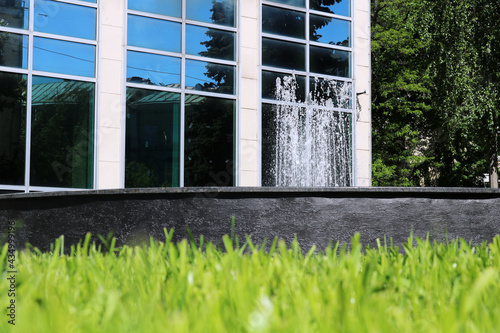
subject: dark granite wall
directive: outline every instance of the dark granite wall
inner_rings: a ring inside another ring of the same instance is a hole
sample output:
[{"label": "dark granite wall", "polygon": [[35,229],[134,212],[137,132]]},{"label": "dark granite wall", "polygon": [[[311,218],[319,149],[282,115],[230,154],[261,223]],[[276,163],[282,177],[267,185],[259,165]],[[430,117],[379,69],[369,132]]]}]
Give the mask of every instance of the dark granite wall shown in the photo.
[{"label": "dark granite wall", "polygon": [[428,232],[432,240],[454,239],[460,237],[477,244],[483,241],[489,241],[500,232],[500,191],[487,189],[359,188],[304,189],[290,188],[183,188],[179,189],[139,189],[0,195],[0,230],[6,230],[9,223],[15,220],[19,226],[15,236],[18,246],[27,242],[46,251],[58,236],[65,235],[65,246],[78,242],[88,232],[105,236],[112,230],[119,244],[142,241],[152,236],[160,240],[164,239],[164,228],[175,228],[175,240],[187,238],[186,225],[197,240],[202,234],[207,241],[220,242],[223,235],[231,233],[231,219],[235,217],[235,232],[242,240],[248,233],[256,245],[279,236],[290,243],[296,235],[302,248],[307,250],[315,243],[321,250],[334,241],[347,242],[356,232],[360,233],[363,244],[376,245],[376,238],[392,238],[397,245],[403,245],[413,229],[414,236],[424,238]]}]

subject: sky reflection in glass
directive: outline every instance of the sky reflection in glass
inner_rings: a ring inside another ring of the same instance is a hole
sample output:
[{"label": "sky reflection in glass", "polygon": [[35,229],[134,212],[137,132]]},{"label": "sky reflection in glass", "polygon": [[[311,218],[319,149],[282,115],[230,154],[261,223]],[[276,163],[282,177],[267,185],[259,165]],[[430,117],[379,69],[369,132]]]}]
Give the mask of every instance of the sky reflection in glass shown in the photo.
[{"label": "sky reflection in glass", "polygon": [[349,47],[350,45],[350,22],[348,21],[322,16],[314,15],[310,15],[310,41],[316,41],[333,45],[339,45]]},{"label": "sky reflection in glass", "polygon": [[43,71],[89,77],[95,77],[94,67],[95,61],[95,46],[65,41],[44,38],[38,37],[34,37],[33,62],[33,69]]},{"label": "sky reflection in glass", "polygon": [[180,85],[181,59],[167,56],[130,51],[127,51],[127,81],[130,82],[143,83],[153,85],[169,86],[174,85]]},{"label": "sky reflection in glass", "polygon": [[181,52],[181,24],[179,23],[145,17],[133,15],[128,15],[128,45],[166,51],[177,52]]},{"label": "sky reflection in glass", "polygon": [[226,26],[235,27],[235,0],[216,0],[215,2],[208,0],[186,0],[186,13],[187,19],[208,23],[213,23]]},{"label": "sky reflection in glass", "polygon": [[34,11],[34,26],[36,31],[74,37],[94,40],[96,37],[96,9],[88,7],[52,1],[42,0],[36,0]]},{"label": "sky reflection in glass", "polygon": [[310,8],[313,9],[330,13],[340,15],[346,16],[350,16],[350,0],[342,0],[338,3],[334,1],[333,0],[333,4],[329,5],[325,5],[323,4],[324,0],[310,0]]}]

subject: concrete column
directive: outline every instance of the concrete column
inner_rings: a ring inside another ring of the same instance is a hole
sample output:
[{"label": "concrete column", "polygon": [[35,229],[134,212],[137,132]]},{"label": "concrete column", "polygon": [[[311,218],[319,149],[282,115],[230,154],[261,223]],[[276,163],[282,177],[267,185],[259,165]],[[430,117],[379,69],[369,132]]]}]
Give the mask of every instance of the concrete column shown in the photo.
[{"label": "concrete column", "polygon": [[355,72],[355,78],[357,101],[356,138],[356,156],[355,165],[357,178],[356,183],[357,186],[371,186],[371,167],[372,163],[371,158],[371,50],[370,41],[371,37],[370,26],[370,0],[355,0],[354,26],[355,36],[354,60]]},{"label": "concrete column", "polygon": [[260,97],[259,80],[260,73],[259,66],[259,50],[260,46],[259,31],[259,26],[260,22],[259,17],[260,10],[259,9],[260,2],[257,0],[242,0],[239,2],[240,8],[240,29],[239,36],[240,40],[239,59],[240,71],[241,75],[240,82],[240,110],[239,127],[240,131],[239,142],[239,168],[240,186],[256,186],[260,185],[260,167],[259,163],[260,159],[260,153],[258,133],[260,133],[259,115],[258,114]]},{"label": "concrete column", "polygon": [[97,122],[98,126],[97,135],[97,189],[123,188],[124,166],[124,144],[123,139],[124,127],[124,84],[123,80],[124,62],[124,47],[126,43],[125,29],[126,15],[126,0],[106,0],[100,2],[99,60],[99,69],[98,90],[99,94]]}]

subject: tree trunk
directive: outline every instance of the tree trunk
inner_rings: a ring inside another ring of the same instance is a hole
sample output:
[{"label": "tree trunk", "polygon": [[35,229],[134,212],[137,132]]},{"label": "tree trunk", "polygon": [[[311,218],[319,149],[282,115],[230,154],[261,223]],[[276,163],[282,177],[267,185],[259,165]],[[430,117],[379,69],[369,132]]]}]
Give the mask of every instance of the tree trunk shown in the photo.
[{"label": "tree trunk", "polygon": [[489,174],[490,182],[490,187],[493,188],[498,188],[498,154],[496,150],[495,151],[491,156],[490,161],[490,170]]}]

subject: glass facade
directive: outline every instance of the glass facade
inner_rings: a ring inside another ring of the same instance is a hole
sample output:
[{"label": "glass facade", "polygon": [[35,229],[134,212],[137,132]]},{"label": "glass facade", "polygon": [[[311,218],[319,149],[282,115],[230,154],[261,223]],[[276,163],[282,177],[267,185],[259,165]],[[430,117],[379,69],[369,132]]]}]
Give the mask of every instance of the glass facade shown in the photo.
[{"label": "glass facade", "polygon": [[[350,0],[331,1],[315,0],[276,0],[262,2],[261,44],[262,64],[261,78],[262,162],[262,186],[349,186],[352,182],[352,115],[353,111],[352,74],[352,28],[351,8],[352,4]],[[329,179],[316,179],[317,177],[301,180],[304,173],[309,174],[327,174]],[[315,168],[320,165],[330,166],[317,172]]]},{"label": "glass facade", "polygon": [[[309,127],[308,107],[314,105],[313,116],[344,130],[344,145],[340,148],[352,155],[352,134],[356,125],[355,108],[353,50],[362,43],[354,44],[352,11],[355,3],[351,0],[117,0],[0,0],[0,192],[8,193],[100,188],[149,187],[241,186],[276,185],[273,181],[268,181],[277,133],[288,130],[277,122],[277,115],[299,119],[296,128]],[[330,138],[332,142],[340,142],[338,138]]]},{"label": "glass facade", "polygon": [[56,1],[42,0],[20,1],[0,0],[0,187],[6,190],[26,192],[62,188],[86,189],[94,187],[94,142],[95,110],[97,5],[95,1]]},{"label": "glass facade", "polygon": [[237,92],[236,17],[236,0],[207,1],[203,0],[150,1],[128,0],[127,50],[127,75],[125,166],[125,187],[215,186],[234,186],[236,96]]}]

